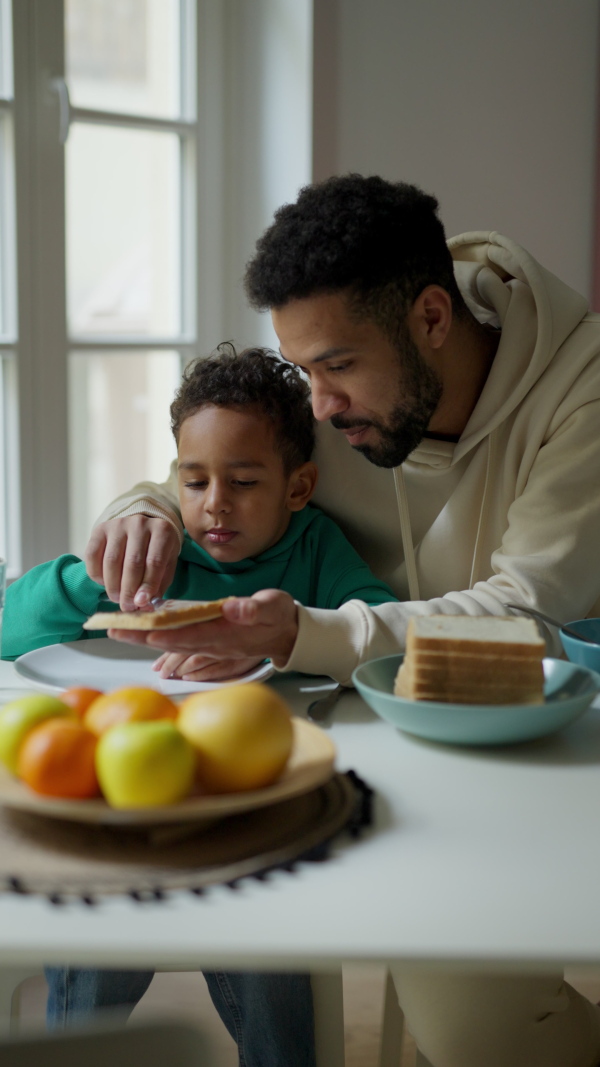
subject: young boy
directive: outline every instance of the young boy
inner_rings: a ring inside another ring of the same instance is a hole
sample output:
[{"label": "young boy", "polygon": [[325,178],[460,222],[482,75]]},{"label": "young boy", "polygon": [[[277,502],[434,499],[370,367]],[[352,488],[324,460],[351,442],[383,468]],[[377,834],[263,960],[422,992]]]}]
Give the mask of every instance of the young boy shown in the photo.
[{"label": "young boy", "polygon": [[[395,598],[389,588],[374,577],[331,519],[309,504],[318,473],[310,458],[314,447],[314,425],[307,385],[294,368],[261,349],[252,349],[237,355],[231,346],[221,346],[219,354],[191,366],[171,407],[172,428],[178,445],[179,495],[185,534],[174,579],[164,596],[181,599],[214,599],[231,594],[247,596],[263,588],[281,588],[309,607],[335,608],[353,598],[375,605]],[[315,1067],[310,977],[299,974],[218,973],[204,973],[213,1002],[232,1037],[237,1041],[244,1067]],[[27,573],[7,590],[2,639],[2,658],[11,659],[43,645],[94,637],[81,626],[104,599],[104,589],[87,576],[84,564],[73,555],[64,555]],[[113,971],[55,967],[46,969],[49,992],[47,1015],[51,1029],[90,1019],[99,1009],[119,1006],[129,1012],[149,987],[153,971]],[[157,663],[163,673],[169,674],[178,667],[185,677],[185,658],[165,655]],[[236,673],[250,669],[253,661],[236,662]]]},{"label": "young boy", "polygon": [[[215,356],[195,362],[187,371],[171,408],[171,423],[178,447],[179,497],[185,533],[174,578],[165,594],[167,598],[212,600],[229,595],[248,596],[264,588],[282,588],[307,607],[335,608],[354,598],[373,605],[396,599],[387,585],[375,578],[333,521],[309,503],[317,481],[317,469],[310,459],[314,446],[314,425],[307,386],[296,369],[262,349],[250,349],[238,355],[231,345],[223,345]],[[105,589],[87,576],[84,563],[73,555],[66,555],[32,569],[7,589],[2,635],[2,658],[9,659],[46,645],[98,636],[82,629],[85,620],[96,611],[119,607],[105,602]],[[157,663],[163,674],[172,674],[177,658],[166,656]],[[243,671],[253,664],[244,660]]]}]

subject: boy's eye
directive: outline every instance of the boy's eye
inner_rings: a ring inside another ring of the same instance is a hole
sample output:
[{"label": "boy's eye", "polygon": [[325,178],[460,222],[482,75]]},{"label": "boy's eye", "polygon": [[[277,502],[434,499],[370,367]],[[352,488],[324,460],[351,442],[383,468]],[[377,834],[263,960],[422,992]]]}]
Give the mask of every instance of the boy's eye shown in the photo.
[{"label": "boy's eye", "polygon": [[244,488],[251,487],[257,484],[257,480],[239,480],[239,479],[234,482],[237,486]]},{"label": "boy's eye", "polygon": [[351,366],[351,362],[347,361],[342,363],[331,366],[327,368],[329,372],[334,373],[343,371],[347,369]]},{"label": "boy's eye", "polygon": [[194,481],[192,482],[185,482],[185,488],[206,489],[207,481]]}]

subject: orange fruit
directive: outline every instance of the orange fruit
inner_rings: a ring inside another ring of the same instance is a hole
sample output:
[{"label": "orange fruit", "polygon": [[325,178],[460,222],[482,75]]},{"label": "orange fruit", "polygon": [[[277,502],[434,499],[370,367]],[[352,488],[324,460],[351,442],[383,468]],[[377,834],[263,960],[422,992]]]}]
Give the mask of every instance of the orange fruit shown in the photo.
[{"label": "orange fruit", "polygon": [[102,695],[92,702],[85,713],[83,723],[95,736],[100,736],[111,727],[122,723],[148,721],[164,719],[176,720],[178,712],[177,706],[166,696],[154,689],[141,687],[125,687]]},{"label": "orange fruit", "polygon": [[76,719],[64,718],[54,718],[36,727],[29,733],[20,749],[17,765],[17,774],[32,790],[43,795],[70,798],[88,798],[98,795],[99,789],[95,766],[95,753],[97,738]]},{"label": "orange fruit", "polygon": [[82,686],[76,686],[63,691],[60,696],[60,700],[74,710],[81,719],[90,705],[98,697],[103,695],[102,691],[95,689]]},{"label": "orange fruit", "polygon": [[293,742],[293,726],[287,703],[271,688],[257,682],[227,686],[220,689],[191,695],[181,704],[177,726],[196,750],[198,781],[208,793],[237,792],[262,788],[274,782],[281,774],[291,753]]}]

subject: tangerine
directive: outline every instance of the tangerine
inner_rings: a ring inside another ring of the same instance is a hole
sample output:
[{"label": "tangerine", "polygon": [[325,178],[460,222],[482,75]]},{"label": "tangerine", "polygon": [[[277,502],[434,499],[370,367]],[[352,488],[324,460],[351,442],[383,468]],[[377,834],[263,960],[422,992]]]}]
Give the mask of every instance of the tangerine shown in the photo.
[{"label": "tangerine", "polygon": [[90,705],[90,704],[99,697],[103,695],[103,691],[83,686],[74,686],[62,692],[59,699],[74,710],[81,719]]},{"label": "tangerine", "polygon": [[83,724],[98,737],[111,727],[122,723],[148,721],[164,719],[176,720],[178,709],[174,702],[157,690],[141,687],[124,687],[99,696],[90,705],[84,715]]},{"label": "tangerine", "polygon": [[20,749],[17,765],[17,774],[32,790],[43,795],[76,799],[90,798],[99,794],[99,787],[95,767],[95,751],[98,739],[76,719],[54,718],[36,727],[29,733]]}]

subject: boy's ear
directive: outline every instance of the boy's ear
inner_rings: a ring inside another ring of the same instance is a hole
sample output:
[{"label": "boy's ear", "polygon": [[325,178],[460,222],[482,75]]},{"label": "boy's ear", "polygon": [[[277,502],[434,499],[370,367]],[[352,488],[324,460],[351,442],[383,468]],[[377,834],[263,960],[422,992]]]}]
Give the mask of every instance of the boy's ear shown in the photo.
[{"label": "boy's ear", "polygon": [[302,510],[310,500],[315,490],[318,478],[318,470],[315,464],[309,461],[296,468],[289,477],[286,502],[288,509],[293,512]]}]

